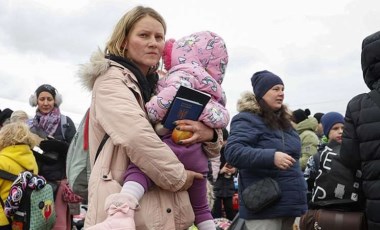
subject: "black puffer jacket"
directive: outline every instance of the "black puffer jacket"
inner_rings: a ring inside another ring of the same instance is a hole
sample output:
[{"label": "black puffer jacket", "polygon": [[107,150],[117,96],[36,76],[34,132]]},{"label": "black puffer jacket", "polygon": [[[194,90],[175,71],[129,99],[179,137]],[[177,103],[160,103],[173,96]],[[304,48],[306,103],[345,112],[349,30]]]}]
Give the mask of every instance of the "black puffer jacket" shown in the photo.
[{"label": "black puffer jacket", "polygon": [[[368,225],[369,229],[380,229],[380,108],[371,98],[367,93],[355,96],[348,102],[345,118],[345,125],[343,135],[343,140],[340,154],[344,161],[352,168],[361,168],[363,175],[363,191],[366,198],[366,213],[368,221]],[[371,90],[373,89],[380,92],[380,31],[369,36],[363,40],[362,49],[362,65],[364,81]]]}]

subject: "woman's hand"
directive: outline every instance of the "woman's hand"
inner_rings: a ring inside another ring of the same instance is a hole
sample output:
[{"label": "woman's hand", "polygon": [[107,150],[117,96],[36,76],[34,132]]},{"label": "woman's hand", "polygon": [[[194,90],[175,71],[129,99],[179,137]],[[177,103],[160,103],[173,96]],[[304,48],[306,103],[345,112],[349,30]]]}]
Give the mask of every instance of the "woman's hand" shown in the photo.
[{"label": "woman's hand", "polygon": [[185,191],[189,189],[193,183],[194,179],[205,179],[202,174],[192,171],[188,170],[187,171],[186,169],[187,174],[186,181],[182,188],[181,187],[180,191]]},{"label": "woman's hand", "polygon": [[220,173],[224,173],[229,174],[231,175],[236,173],[236,168],[232,166],[227,163],[221,168]]},{"label": "woman's hand", "polygon": [[200,143],[210,141],[213,139],[214,135],[214,130],[203,124],[203,123],[199,121],[185,120],[179,120],[175,122],[176,124],[176,129],[184,131],[189,131],[193,133],[193,134],[190,138],[179,141],[177,144],[188,145],[196,143]]},{"label": "woman's hand", "polygon": [[296,162],[294,158],[293,158],[287,154],[279,151],[278,151],[276,152],[275,153],[274,160],[274,164],[280,169],[286,170],[293,166],[294,163]]}]

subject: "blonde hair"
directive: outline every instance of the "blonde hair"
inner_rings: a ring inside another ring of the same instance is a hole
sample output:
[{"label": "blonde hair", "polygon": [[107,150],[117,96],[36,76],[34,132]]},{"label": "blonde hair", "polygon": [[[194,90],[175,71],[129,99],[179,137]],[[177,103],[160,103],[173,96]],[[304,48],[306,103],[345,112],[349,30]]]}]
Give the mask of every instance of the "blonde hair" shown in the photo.
[{"label": "blonde hair", "polygon": [[10,122],[25,122],[29,119],[28,115],[25,111],[19,110],[13,112],[10,118]]},{"label": "blonde hair", "polygon": [[26,124],[22,122],[13,122],[15,123],[10,123],[2,127],[0,131],[0,150],[6,147],[16,145],[21,145],[23,144],[28,145],[32,148],[33,147],[37,144],[36,140]]},{"label": "blonde hair", "polygon": [[125,14],[119,21],[115,27],[110,39],[106,44],[105,53],[107,54],[111,54],[123,57],[125,52],[125,47],[122,47],[124,41],[126,37],[128,37],[130,32],[133,28],[135,24],[145,16],[149,16],[159,21],[162,25],[164,30],[164,34],[166,34],[166,24],[162,16],[156,11],[150,7],[136,6]]}]

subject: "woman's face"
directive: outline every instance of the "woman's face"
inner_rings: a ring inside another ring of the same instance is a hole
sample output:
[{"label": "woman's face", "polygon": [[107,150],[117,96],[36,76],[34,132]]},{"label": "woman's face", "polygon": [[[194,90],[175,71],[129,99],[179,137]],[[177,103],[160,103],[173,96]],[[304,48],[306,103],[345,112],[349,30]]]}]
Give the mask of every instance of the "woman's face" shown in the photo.
[{"label": "woman's face", "polygon": [[37,99],[37,103],[38,109],[42,114],[47,114],[51,112],[53,110],[55,101],[53,95],[48,92],[44,91],[40,93]]},{"label": "woman's face", "polygon": [[280,84],[274,86],[266,92],[262,99],[264,100],[269,107],[270,108],[274,111],[281,109],[283,103],[284,97],[284,86]]},{"label": "woman's face", "polygon": [[164,47],[165,40],[164,29],[161,23],[152,17],[150,16],[145,16],[136,23],[132,29],[124,42],[124,45],[126,49],[126,57],[132,60],[140,69],[145,76],[151,66],[155,66],[159,61],[162,55]]}]

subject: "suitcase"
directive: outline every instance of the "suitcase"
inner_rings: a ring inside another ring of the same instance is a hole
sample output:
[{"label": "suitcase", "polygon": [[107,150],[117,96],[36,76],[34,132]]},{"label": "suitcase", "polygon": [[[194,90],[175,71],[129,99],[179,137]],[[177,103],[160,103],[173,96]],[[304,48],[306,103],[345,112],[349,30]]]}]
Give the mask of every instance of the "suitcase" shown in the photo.
[{"label": "suitcase", "polygon": [[318,209],[316,210],[309,210],[301,217],[300,222],[300,229],[303,230],[325,229],[330,230],[340,229],[349,230],[366,230],[367,226],[364,213],[362,212],[358,212],[338,211],[332,210]]}]

